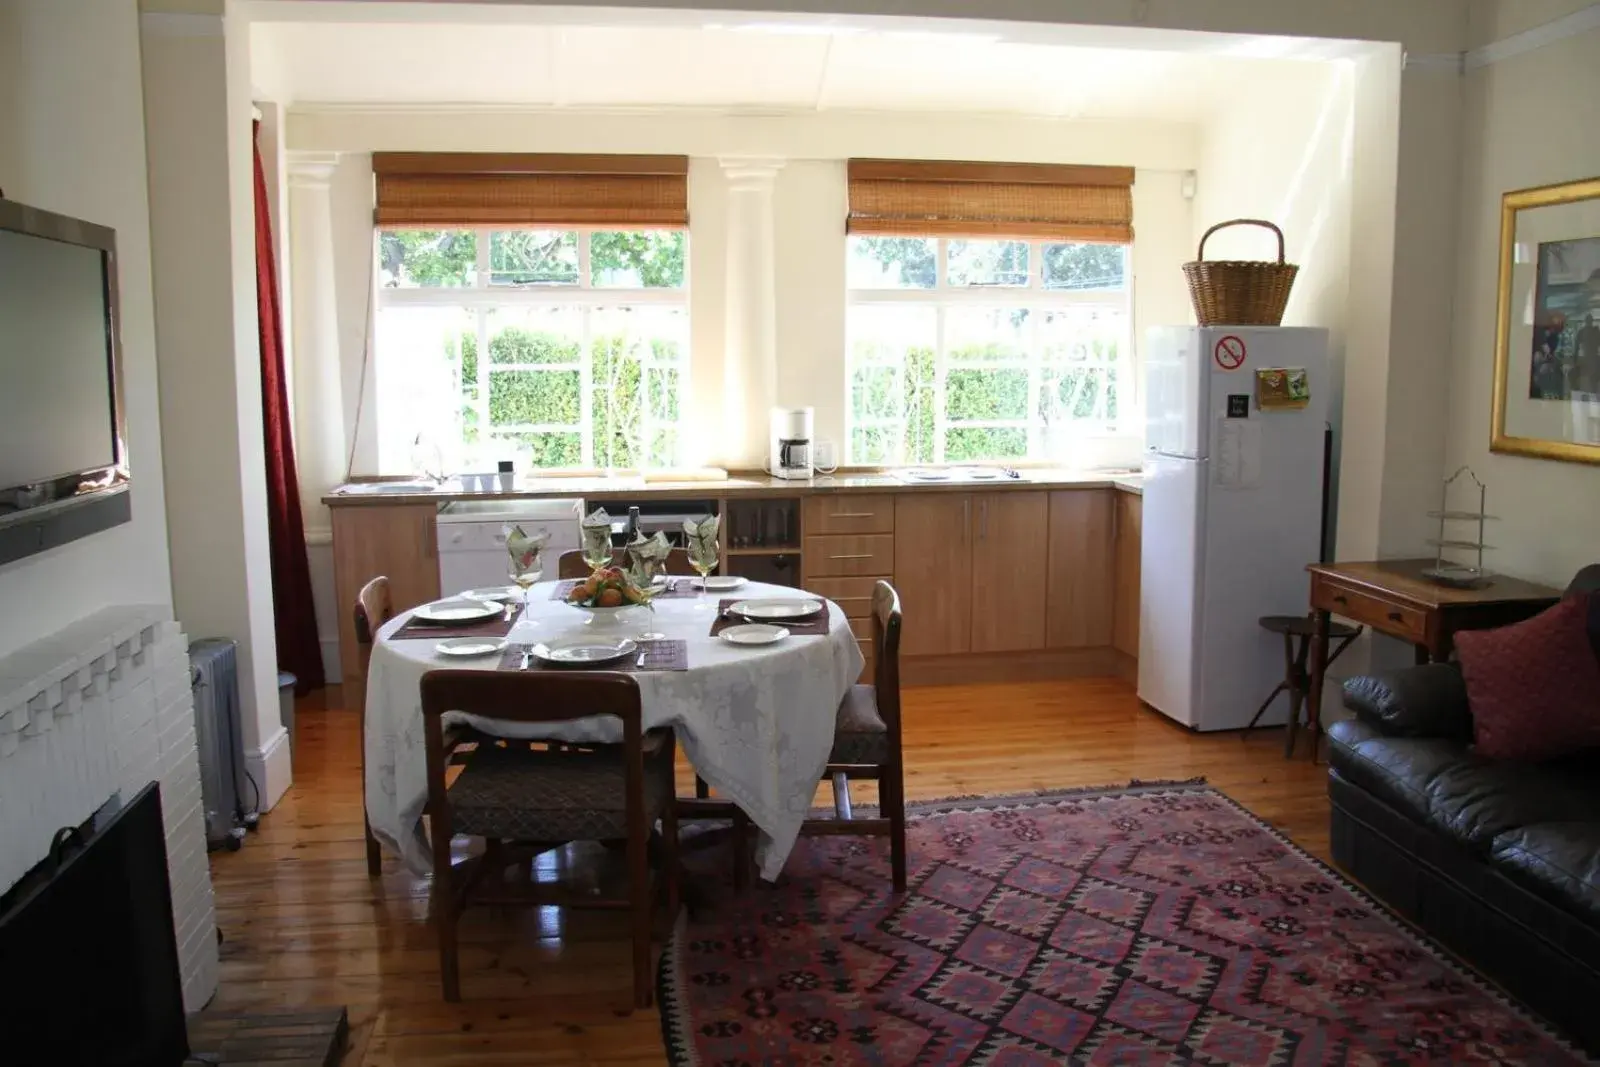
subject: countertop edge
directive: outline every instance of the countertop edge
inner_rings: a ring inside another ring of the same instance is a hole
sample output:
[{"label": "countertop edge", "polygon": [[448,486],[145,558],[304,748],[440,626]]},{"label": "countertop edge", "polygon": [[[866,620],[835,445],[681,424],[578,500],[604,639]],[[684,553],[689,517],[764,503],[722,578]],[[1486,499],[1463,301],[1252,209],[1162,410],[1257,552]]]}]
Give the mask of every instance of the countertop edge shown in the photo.
[{"label": "countertop edge", "polygon": [[370,506],[397,506],[466,501],[559,499],[569,497],[593,498],[598,497],[757,499],[841,494],[1040,491],[1113,489],[1142,496],[1142,479],[1136,475],[1110,475],[1088,474],[1081,476],[1025,478],[1007,481],[947,484],[909,484],[890,477],[861,476],[844,479],[823,478],[787,482],[775,479],[770,483],[753,484],[750,479],[731,479],[727,482],[665,483],[607,486],[576,478],[570,485],[547,484],[504,491],[458,491],[422,493],[325,494],[320,500],[331,508]]}]

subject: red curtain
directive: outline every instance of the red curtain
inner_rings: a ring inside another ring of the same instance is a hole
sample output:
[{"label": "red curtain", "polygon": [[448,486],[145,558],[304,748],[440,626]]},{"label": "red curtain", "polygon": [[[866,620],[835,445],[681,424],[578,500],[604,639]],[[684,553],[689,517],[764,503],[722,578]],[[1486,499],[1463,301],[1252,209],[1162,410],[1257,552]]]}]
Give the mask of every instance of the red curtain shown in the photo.
[{"label": "red curtain", "polygon": [[259,144],[259,122],[255,124],[254,160],[255,231],[260,360],[261,366],[269,530],[278,667],[296,674],[298,693],[326,684],[317,630],[294,454],[269,203]]}]

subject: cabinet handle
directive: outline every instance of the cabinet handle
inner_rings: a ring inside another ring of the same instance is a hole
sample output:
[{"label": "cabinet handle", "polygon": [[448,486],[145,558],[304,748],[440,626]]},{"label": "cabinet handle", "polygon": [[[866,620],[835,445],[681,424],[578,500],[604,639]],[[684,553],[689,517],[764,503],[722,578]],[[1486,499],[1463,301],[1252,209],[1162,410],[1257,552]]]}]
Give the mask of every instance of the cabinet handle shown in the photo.
[{"label": "cabinet handle", "polygon": [[844,519],[867,518],[873,518],[876,513],[870,512],[835,512],[830,514],[829,518]]},{"label": "cabinet handle", "polygon": [[829,560],[842,560],[869,559],[873,558],[873,554],[869,553],[863,554],[850,554],[830,555]]},{"label": "cabinet handle", "polygon": [[979,536],[980,540],[986,540],[988,523],[988,500],[985,499],[980,502],[980,531]]}]

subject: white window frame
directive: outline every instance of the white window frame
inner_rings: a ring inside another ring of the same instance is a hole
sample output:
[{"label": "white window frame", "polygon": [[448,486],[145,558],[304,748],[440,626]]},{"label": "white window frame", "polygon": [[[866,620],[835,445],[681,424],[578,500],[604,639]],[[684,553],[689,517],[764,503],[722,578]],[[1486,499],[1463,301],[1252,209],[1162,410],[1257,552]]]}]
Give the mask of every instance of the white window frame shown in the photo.
[{"label": "white window frame", "polygon": [[[893,428],[899,430],[893,463],[907,461],[902,453],[906,417],[856,418],[851,393],[856,371],[862,367],[889,367],[904,372],[903,362],[857,359],[849,309],[870,306],[932,306],[936,316],[934,375],[934,465],[944,465],[948,431],[953,428],[1014,428],[1028,431],[1027,458],[1008,461],[1019,464],[1049,462],[1042,452],[1046,426],[1037,409],[1044,371],[1060,365],[1044,360],[1037,340],[1038,316],[1030,316],[1024,341],[1027,358],[1013,360],[953,361],[947,357],[946,321],[949,310],[962,307],[1015,308],[1042,311],[1075,307],[1093,307],[1121,311],[1126,327],[1119,341],[1120,360],[1089,360],[1075,366],[1103,369],[1109,382],[1115,382],[1119,401],[1119,416],[1104,421],[1082,420],[1086,434],[1110,436],[1119,432],[1133,401],[1133,244],[1119,244],[1124,251],[1124,286],[1119,289],[1075,290],[1044,287],[1044,247],[1072,242],[1053,239],[1027,239],[1029,274],[1026,285],[969,286],[952,284],[949,279],[949,238],[925,237],[935,243],[936,285],[932,288],[859,288],[847,286],[847,320],[845,397],[847,462],[858,463],[853,450],[856,428]],[[1025,369],[1028,373],[1027,417],[1021,419],[951,420],[946,417],[946,382],[951,369]]]},{"label": "white window frame", "polygon": [[[476,236],[475,282],[469,286],[386,287],[376,283],[376,309],[429,307],[464,308],[475,316],[477,333],[477,396],[474,405],[481,441],[497,434],[550,433],[576,433],[581,443],[581,467],[594,467],[593,395],[590,350],[592,313],[599,309],[667,306],[684,309],[686,327],[682,341],[685,359],[676,363],[655,362],[652,349],[645,354],[641,368],[641,387],[644,391],[640,436],[645,445],[640,467],[649,467],[649,446],[658,424],[652,416],[650,390],[651,372],[670,368],[678,371],[680,417],[685,408],[692,356],[689,328],[689,249],[686,241],[683,284],[677,288],[627,288],[592,285],[591,242],[594,233],[650,232],[660,227],[596,226],[501,226],[438,227],[439,232],[473,232]],[[579,359],[576,363],[493,364],[489,357],[489,311],[505,308],[577,308],[581,318]],[[490,252],[493,234],[519,230],[577,234],[578,278],[577,284],[491,286]],[[580,414],[578,423],[522,423],[493,426],[490,421],[490,387],[492,374],[517,371],[579,373]]]}]

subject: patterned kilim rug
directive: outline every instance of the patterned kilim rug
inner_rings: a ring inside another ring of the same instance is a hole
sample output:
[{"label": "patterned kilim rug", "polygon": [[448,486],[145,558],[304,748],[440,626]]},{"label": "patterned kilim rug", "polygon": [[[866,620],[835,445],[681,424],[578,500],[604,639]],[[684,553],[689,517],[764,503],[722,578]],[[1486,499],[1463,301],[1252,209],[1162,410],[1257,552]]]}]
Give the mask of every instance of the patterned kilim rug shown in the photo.
[{"label": "patterned kilim rug", "polygon": [[[1167,1064],[1175,1061],[1233,1065],[1572,1064],[1585,1062],[1567,1044],[1384,911],[1378,904],[1223,795],[1202,785],[1183,784],[956,803],[921,811],[910,824],[910,891],[898,900],[890,893],[886,841],[835,837],[802,839],[780,883],[735,894],[724,888],[679,927],[662,958],[660,1001],[669,1056],[677,1067],[750,1065]],[[717,849],[693,859],[695,879],[714,883],[728,853]]]}]

